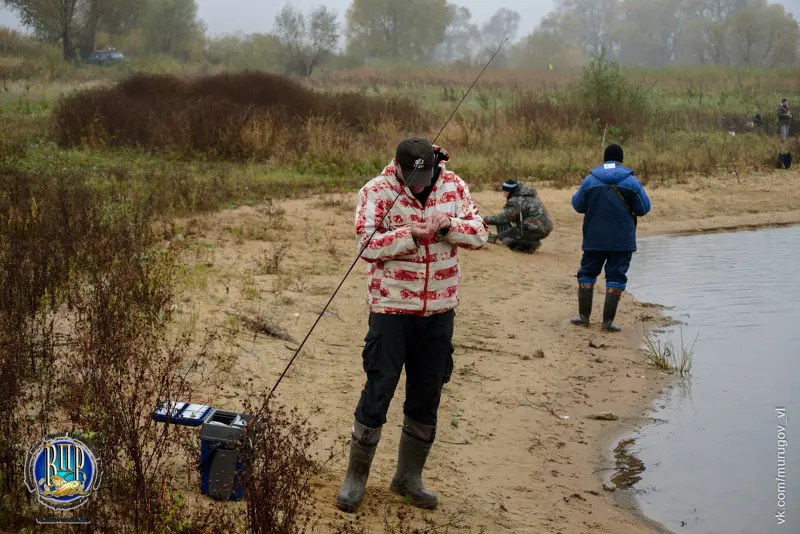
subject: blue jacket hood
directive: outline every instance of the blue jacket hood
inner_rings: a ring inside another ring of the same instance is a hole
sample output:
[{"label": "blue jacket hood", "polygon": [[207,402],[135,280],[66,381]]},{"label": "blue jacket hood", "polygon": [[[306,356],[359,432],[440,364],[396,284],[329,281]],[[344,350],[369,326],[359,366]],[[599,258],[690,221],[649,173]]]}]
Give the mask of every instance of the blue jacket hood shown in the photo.
[{"label": "blue jacket hood", "polygon": [[603,183],[615,185],[624,180],[633,174],[633,170],[615,162],[607,162],[595,168],[591,172],[591,174]]}]

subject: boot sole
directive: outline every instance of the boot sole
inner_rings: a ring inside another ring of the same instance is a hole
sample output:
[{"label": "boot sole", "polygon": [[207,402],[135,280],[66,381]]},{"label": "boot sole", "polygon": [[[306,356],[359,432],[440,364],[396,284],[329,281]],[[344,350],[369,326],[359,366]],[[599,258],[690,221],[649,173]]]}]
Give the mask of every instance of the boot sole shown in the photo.
[{"label": "boot sole", "polygon": [[397,495],[411,499],[411,504],[418,508],[427,509],[434,509],[438,507],[438,501],[429,503],[418,503],[412,500],[414,499],[402,489],[393,484],[390,486],[390,490]]},{"label": "boot sole", "polygon": [[360,506],[360,502],[358,505],[351,505],[343,503],[337,500],[336,502],[337,508],[338,508],[342,511],[348,513],[355,513]]}]

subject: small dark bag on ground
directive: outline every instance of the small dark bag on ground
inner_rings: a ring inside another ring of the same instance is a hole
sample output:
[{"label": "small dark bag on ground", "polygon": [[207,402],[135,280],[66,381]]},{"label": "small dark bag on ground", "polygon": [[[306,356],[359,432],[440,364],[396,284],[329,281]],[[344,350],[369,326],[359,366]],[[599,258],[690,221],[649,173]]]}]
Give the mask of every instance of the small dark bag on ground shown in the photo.
[{"label": "small dark bag on ground", "polygon": [[787,169],[791,168],[792,162],[792,154],[789,152],[781,152],[778,157],[777,168],[782,169]]}]

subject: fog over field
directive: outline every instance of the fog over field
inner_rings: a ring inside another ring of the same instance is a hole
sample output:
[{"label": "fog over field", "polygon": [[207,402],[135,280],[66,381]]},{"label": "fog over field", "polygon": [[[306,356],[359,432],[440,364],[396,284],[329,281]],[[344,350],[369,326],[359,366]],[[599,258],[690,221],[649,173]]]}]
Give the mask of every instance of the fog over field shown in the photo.
[{"label": "fog over field", "polygon": [[[351,0],[330,0],[323,2],[316,0],[293,0],[289,2],[278,0],[198,0],[199,16],[207,25],[209,34],[242,32],[247,33],[263,32],[272,29],[275,17],[287,2],[300,10],[307,11],[322,4],[339,13],[343,21],[345,11],[351,5]],[[554,2],[550,0],[506,0],[502,2],[485,2],[481,0],[463,0],[454,3],[470,10],[475,21],[483,22],[487,20],[499,9],[504,7],[517,12],[521,15],[519,34],[524,35],[533,31],[542,17],[554,7]],[[21,27],[18,18],[3,7],[0,11],[0,24],[17,28]],[[800,5],[800,0],[793,0],[796,4]]]}]

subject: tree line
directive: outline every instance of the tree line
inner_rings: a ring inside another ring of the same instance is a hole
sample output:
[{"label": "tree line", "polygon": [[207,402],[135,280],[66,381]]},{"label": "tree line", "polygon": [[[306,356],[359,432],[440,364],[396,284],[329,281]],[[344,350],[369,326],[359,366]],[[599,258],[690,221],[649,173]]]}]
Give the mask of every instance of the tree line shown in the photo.
[{"label": "tree line", "polygon": [[503,7],[482,24],[474,20],[469,9],[444,0],[354,0],[343,15],[322,6],[305,13],[287,4],[276,17],[269,32],[211,37],[198,17],[197,0],[0,0],[5,6],[15,11],[36,37],[61,48],[65,60],[87,57],[97,46],[112,45],[132,56],[164,54],[186,61],[201,59],[235,68],[259,68],[308,77],[320,66],[358,66],[374,61],[410,63],[460,63],[472,65],[486,61],[507,36],[510,41],[496,61],[515,68],[574,67],[602,54],[623,64],[659,67],[674,64],[781,67],[797,63],[800,38],[798,22],[781,4],[769,4],[767,0],[556,0],[556,6],[530,35],[518,37],[521,14]]},{"label": "tree line", "polygon": [[553,59],[569,60],[571,56],[598,56],[604,51],[621,63],[662,67],[676,62],[700,65],[753,66],[770,68],[795,64],[798,58],[798,21],[779,3],[770,4],[765,0],[557,0],[557,9],[546,17],[520,47],[530,56],[543,53]]},{"label": "tree line", "polygon": [[35,37],[51,44],[58,44],[66,61],[81,58],[86,59],[99,44],[121,42],[139,54],[168,54],[183,59],[188,59],[194,47],[200,46],[205,36],[205,28],[197,16],[198,8],[195,0],[0,0],[1,4],[15,12],[19,17],[22,24],[32,30]]}]

